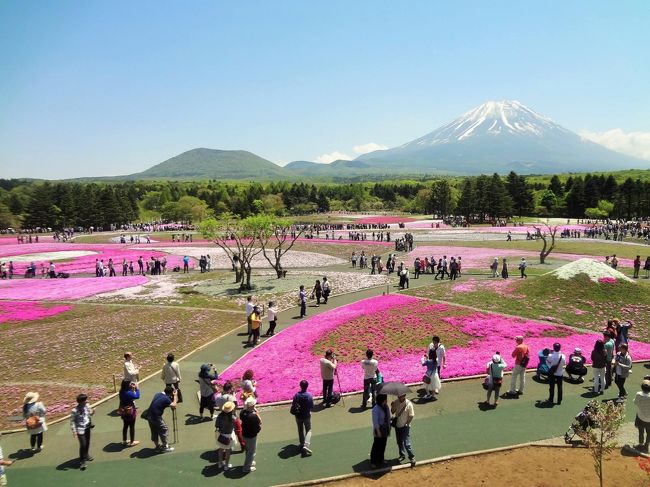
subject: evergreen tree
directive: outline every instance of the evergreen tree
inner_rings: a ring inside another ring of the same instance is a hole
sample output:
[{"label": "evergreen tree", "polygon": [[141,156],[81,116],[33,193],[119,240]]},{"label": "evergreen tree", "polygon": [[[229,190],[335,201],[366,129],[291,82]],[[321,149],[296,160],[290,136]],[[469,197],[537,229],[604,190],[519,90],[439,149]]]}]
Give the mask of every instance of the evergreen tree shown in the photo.
[{"label": "evergreen tree", "polygon": [[472,179],[466,178],[463,183],[460,196],[456,208],[456,213],[465,217],[469,221],[476,211],[476,198],[474,189]]},{"label": "evergreen tree", "polygon": [[557,175],[553,175],[550,181],[548,188],[557,197],[562,197],[564,194],[564,189],[562,184],[558,176]]}]

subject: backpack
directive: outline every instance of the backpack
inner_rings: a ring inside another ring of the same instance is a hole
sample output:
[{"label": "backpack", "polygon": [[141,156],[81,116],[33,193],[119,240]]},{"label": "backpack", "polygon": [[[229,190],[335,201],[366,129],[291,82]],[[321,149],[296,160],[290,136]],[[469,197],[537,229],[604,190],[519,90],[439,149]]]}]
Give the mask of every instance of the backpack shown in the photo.
[{"label": "backpack", "polygon": [[297,397],[294,397],[290,410],[290,414],[296,416],[300,415],[301,411],[301,406]]}]

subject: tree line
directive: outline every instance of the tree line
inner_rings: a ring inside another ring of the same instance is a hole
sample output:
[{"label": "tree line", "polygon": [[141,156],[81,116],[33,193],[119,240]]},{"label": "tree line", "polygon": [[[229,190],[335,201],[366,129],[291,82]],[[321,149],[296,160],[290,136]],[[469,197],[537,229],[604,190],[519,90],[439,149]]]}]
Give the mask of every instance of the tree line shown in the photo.
[{"label": "tree line", "polygon": [[85,228],[108,229],[114,226],[143,221],[179,221],[195,223],[210,217],[231,214],[244,218],[260,214],[283,216],[306,215],[330,211],[394,211],[442,216],[461,216],[471,221],[481,222],[516,216],[550,216],[576,218],[620,218],[629,219],[650,216],[650,181],[628,178],[619,184],[613,176],[597,175],[571,176],[564,180],[555,174],[548,184],[529,183],[525,177],[511,172],[504,177],[497,174],[472,177],[442,177],[419,181],[384,181],[380,182],[311,184],[303,182],[240,183],[211,180],[191,182],[171,181],[139,181],[111,183],[50,182],[0,179],[0,229],[67,228]]}]

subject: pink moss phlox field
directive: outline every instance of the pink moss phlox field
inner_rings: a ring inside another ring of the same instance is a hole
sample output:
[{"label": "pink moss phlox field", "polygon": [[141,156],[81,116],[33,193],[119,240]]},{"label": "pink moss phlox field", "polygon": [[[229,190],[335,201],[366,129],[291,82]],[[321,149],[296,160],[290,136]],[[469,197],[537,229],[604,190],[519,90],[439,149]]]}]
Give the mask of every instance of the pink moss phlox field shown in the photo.
[{"label": "pink moss phlox field", "polygon": [[504,279],[482,280],[470,279],[453,285],[451,289],[454,292],[458,292],[462,293],[469,292],[475,292],[481,290],[487,290],[492,291],[504,297],[517,298],[522,298],[525,296],[521,295],[515,294],[513,288],[518,281],[514,279]]},{"label": "pink moss phlox field", "polygon": [[[534,251],[495,249],[476,247],[448,246],[433,246],[421,245],[401,259],[411,267],[416,257],[424,258],[434,256],[436,260],[446,255],[448,259],[452,256],[461,256],[463,269],[482,269],[488,272],[489,266],[495,257],[499,259],[499,273],[502,265],[502,258],[506,257],[512,277],[517,271],[517,265],[521,257],[525,257],[531,265],[539,262],[539,253]],[[572,261],[585,257],[604,262],[604,258],[600,256],[560,253],[553,252],[548,259],[559,259]],[[621,267],[632,266],[633,259],[618,259]]]},{"label": "pink moss phlox field", "polygon": [[[169,270],[175,266],[182,266],[182,256],[172,255],[156,250],[147,250],[119,244],[84,244],[49,242],[40,243],[4,245],[0,247],[0,260],[7,262],[12,260],[12,256],[47,253],[51,252],[84,251],[94,252],[95,254],[68,258],[63,257],[64,261],[55,263],[57,271],[61,271],[69,273],[95,273],[95,259],[102,259],[106,267],[110,258],[112,258],[117,273],[122,274],[122,261],[133,262],[136,273],[138,269],[137,260],[141,255],[145,261],[152,257],[167,258]],[[14,262],[15,274],[23,275],[30,262]],[[48,265],[50,260],[34,258],[38,273],[41,264]],[[193,266],[193,259],[190,264]]]},{"label": "pink moss phlox field", "polygon": [[39,278],[4,280],[0,280],[0,299],[19,300],[72,300],[129,287],[141,285],[149,282],[146,276],[135,275],[126,277],[98,278],[43,279]]},{"label": "pink moss phlox field", "polygon": [[41,303],[33,301],[4,301],[0,303],[0,323],[15,321],[30,321],[57,315],[73,308],[69,305],[61,305],[46,307]]},{"label": "pink moss phlox field", "polygon": [[[318,396],[321,386],[319,359],[323,356],[312,353],[313,345],[341,325],[362,316],[371,317],[384,314],[392,308],[401,306],[413,313],[431,304],[430,301],[403,295],[388,295],[367,299],[309,318],[286,329],[253,350],[226,369],[220,378],[238,380],[246,369],[254,369],[260,401],[267,402],[290,399],[296,391],[300,380],[305,379],[311,383],[311,392]],[[596,340],[602,337],[596,333],[581,333],[567,327],[487,313],[470,312],[470,315],[442,317],[445,322],[458,328],[460,332],[473,337],[465,347],[449,347],[448,352],[447,368],[442,373],[443,378],[465,376],[484,373],[486,363],[496,351],[502,352],[510,370],[512,366],[511,352],[514,347],[514,336],[523,335],[533,354],[531,368],[537,365],[536,355],[539,350],[549,347],[556,341],[561,342],[563,353],[570,354],[576,346],[582,348],[588,356]],[[420,382],[423,372],[420,359],[425,350],[401,350],[390,358],[378,356],[379,366],[386,380],[397,380],[407,382]],[[338,364],[342,392],[361,391],[363,385],[361,368],[358,362]],[[650,344],[630,342],[631,355],[635,359],[650,358]],[[436,333],[433,326],[427,335]]]},{"label": "pink moss phlox field", "polygon": [[357,219],[353,219],[353,224],[366,224],[370,225],[375,224],[393,224],[410,222],[414,222],[416,220],[408,217],[398,216],[370,216],[365,218]]}]

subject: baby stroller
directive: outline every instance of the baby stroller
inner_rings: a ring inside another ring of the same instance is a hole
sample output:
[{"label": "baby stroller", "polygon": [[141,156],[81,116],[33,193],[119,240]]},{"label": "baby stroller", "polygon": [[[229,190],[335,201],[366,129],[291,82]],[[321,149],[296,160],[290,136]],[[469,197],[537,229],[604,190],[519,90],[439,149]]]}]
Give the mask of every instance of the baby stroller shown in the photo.
[{"label": "baby stroller", "polygon": [[[574,439],[578,432],[587,431],[598,426],[597,422],[593,419],[592,410],[590,404],[587,404],[583,410],[576,415],[574,420],[564,436],[565,443],[575,445],[576,443]],[[579,439],[577,443],[581,441]]]}]

